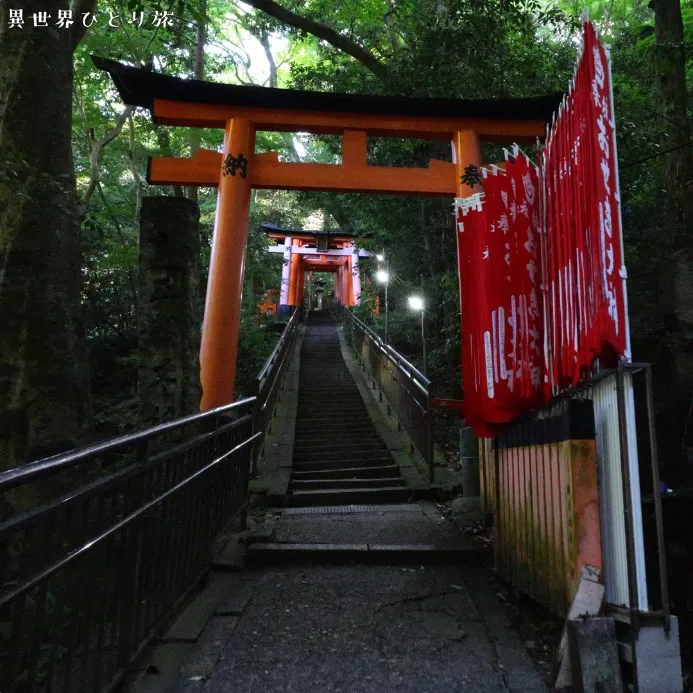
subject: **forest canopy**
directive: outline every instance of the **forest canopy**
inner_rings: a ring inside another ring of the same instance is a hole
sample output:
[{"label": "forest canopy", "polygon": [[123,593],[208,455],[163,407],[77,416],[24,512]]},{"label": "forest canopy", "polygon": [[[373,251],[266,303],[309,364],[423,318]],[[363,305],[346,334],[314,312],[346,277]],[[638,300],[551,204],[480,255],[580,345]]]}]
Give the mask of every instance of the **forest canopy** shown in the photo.
[{"label": "forest canopy", "polygon": [[[583,3],[543,0],[282,0],[145,2],[134,0],[31,0],[21,3],[23,26],[16,24],[20,3],[0,2],[0,313],[6,320],[0,331],[0,396],[4,426],[0,449],[3,466],[71,445],[87,436],[102,436],[131,428],[136,422],[139,215],[146,196],[185,197],[199,203],[203,298],[216,203],[216,190],[147,185],[146,168],[148,156],[190,156],[197,148],[219,149],[223,132],[154,125],[148,111],[124,105],[108,76],[95,68],[90,55],[102,56],[169,75],[224,83],[337,92],[459,98],[495,98],[536,96],[565,90],[574,71],[582,11],[586,11],[611,50],[633,352],[636,359],[655,362],[658,409],[673,450],[680,449],[693,389],[693,321],[689,297],[693,295],[691,112],[693,5],[690,1],[595,0]],[[263,222],[294,228],[342,229],[356,235],[361,246],[386,253],[391,274],[389,330],[394,346],[416,362],[420,359],[418,325],[406,308],[406,298],[414,289],[426,295],[431,338],[429,371],[441,395],[459,396],[460,315],[451,199],[270,191],[255,191],[251,203],[239,365],[240,393],[271,350],[275,338],[258,324],[258,295],[279,285],[282,258],[266,254],[267,236],[254,230]],[[338,137],[259,132],[255,151],[277,151],[281,160],[335,163],[342,154]],[[425,166],[430,159],[450,160],[449,144],[412,140],[369,138],[369,162],[391,166]],[[369,300],[381,289],[365,276],[362,315],[382,330],[382,318],[372,319]],[[504,155],[499,147],[487,146],[484,160],[497,161]],[[525,152],[536,159],[535,145]]]}]

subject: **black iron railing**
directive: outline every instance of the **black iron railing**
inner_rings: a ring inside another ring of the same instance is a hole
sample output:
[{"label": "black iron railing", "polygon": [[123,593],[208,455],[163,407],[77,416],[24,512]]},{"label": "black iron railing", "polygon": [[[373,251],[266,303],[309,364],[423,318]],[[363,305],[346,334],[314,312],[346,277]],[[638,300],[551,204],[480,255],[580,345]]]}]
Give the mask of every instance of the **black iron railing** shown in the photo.
[{"label": "black iron railing", "polygon": [[360,361],[369,374],[373,389],[378,389],[381,402],[384,396],[388,406],[388,410],[394,412],[399,427],[408,433],[411,443],[428,464],[430,481],[434,480],[434,458],[432,408],[432,383],[417,369],[400,354],[384,342],[382,338],[346,309],[341,309],[338,314],[343,318],[346,338]]},{"label": "black iron railing", "polygon": [[252,446],[263,435],[253,422],[255,397],[82,449],[32,463],[0,474],[0,500],[8,500],[16,513],[0,524],[0,692],[32,691],[90,693],[108,688],[122,678],[127,666],[170,617],[171,612],[208,570],[215,538],[235,520],[241,528],[245,525]]},{"label": "black iron railing", "polygon": [[[274,349],[255,380],[254,389],[256,400],[255,410],[256,430],[261,431],[265,434],[270,431],[272,418],[281,390],[284,375],[291,358],[298,333],[298,327],[301,314],[301,309],[297,306]],[[257,460],[261,453],[264,442],[264,435],[255,446],[253,457],[253,476],[256,472]]]}]

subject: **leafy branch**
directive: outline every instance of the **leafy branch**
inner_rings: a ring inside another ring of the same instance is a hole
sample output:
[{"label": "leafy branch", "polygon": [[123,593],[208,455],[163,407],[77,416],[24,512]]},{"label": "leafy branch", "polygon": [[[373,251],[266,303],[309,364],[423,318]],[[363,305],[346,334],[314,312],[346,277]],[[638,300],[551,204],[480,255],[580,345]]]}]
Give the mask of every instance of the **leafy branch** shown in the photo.
[{"label": "leafy branch", "polygon": [[388,72],[385,66],[369,51],[330,27],[298,14],[281,6],[272,0],[243,0],[249,5],[273,17],[284,24],[306,32],[326,42],[350,56],[359,62],[381,79],[387,78]]}]

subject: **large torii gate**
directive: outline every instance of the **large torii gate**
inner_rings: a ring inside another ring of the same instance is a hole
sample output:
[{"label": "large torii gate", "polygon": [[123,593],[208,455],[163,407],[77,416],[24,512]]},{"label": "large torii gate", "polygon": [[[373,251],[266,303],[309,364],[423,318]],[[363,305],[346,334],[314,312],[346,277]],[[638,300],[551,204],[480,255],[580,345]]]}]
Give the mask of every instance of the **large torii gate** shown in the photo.
[{"label": "large torii gate", "polygon": [[[524,99],[480,100],[438,99],[327,93],[217,84],[162,75],[94,56],[95,65],[110,74],[125,104],[149,108],[155,124],[225,129],[223,152],[199,150],[190,158],[151,157],[146,180],[152,184],[218,187],[218,200],[201,343],[202,411],[233,401],[250,193],[252,188],[435,195],[461,198],[473,191],[462,179],[467,167],[482,165],[481,141],[532,142],[545,134],[545,125],[559,105],[562,94]],[[282,162],[276,153],[255,153],[255,133],[260,130],[342,135],[342,163],[336,165]],[[432,160],[427,168],[380,167],[368,165],[367,140],[368,136],[452,141],[452,162]]]},{"label": "large torii gate", "polygon": [[299,230],[283,228],[272,224],[262,224],[259,228],[278,244],[269,247],[269,253],[283,253],[283,266],[278,317],[283,319],[293,306],[302,305],[305,271],[331,272],[335,274],[335,299],[342,305],[349,307],[360,304],[361,285],[360,280],[359,257],[370,257],[373,253],[357,247],[354,234],[341,231],[311,230]]}]

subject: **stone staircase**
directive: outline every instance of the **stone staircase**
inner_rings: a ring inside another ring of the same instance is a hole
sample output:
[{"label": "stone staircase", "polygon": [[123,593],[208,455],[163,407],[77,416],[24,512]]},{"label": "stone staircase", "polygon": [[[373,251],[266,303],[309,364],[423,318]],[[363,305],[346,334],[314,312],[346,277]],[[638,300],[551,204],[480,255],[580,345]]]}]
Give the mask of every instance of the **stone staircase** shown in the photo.
[{"label": "stone staircase", "polygon": [[408,501],[411,493],[395,462],[375,429],[356,385],[343,359],[335,324],[328,311],[310,312],[301,351],[298,402],[293,457],[293,466],[285,506],[338,505],[356,503],[395,503]]}]

